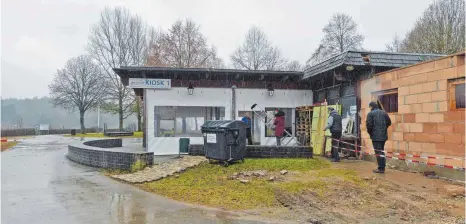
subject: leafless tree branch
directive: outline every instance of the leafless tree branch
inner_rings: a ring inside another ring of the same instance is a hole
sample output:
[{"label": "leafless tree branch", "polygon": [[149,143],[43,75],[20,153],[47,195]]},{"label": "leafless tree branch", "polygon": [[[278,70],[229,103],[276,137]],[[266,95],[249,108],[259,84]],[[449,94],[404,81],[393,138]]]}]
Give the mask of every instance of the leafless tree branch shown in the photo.
[{"label": "leafless tree branch", "polygon": [[205,67],[214,68],[223,68],[224,66],[223,61],[217,57],[216,48],[207,46],[207,41],[200,31],[198,26],[191,20],[187,19],[183,21],[179,20],[172,25],[168,32],[158,31],[159,32],[153,31],[150,51],[147,64],[151,66],[175,67],[182,68]]},{"label": "leafless tree branch", "polygon": [[104,70],[106,75],[105,80],[111,85],[107,92],[107,99],[108,103],[115,103],[119,107],[109,107],[113,113],[119,114],[120,126],[121,130],[123,127],[123,120],[134,112],[132,110],[124,110],[132,105],[134,102],[134,96],[131,89],[125,87],[121,82],[120,77],[113,72],[112,68],[116,68],[122,66],[137,66],[147,64],[151,41],[153,41],[152,30],[143,22],[139,16],[131,15],[128,9],[121,7],[114,8],[105,8],[101,13],[99,22],[92,27],[89,37],[88,46],[88,51]]},{"label": "leafless tree branch", "polygon": [[364,40],[364,36],[360,35],[357,31],[357,25],[349,15],[342,13],[338,13],[333,15],[328,24],[324,27],[323,31],[325,35],[321,41],[319,46],[307,62],[307,66],[312,65],[321,61],[324,59],[343,52],[353,49],[360,49]]},{"label": "leafless tree branch", "polygon": [[411,31],[408,32],[403,42],[402,50],[405,52],[432,53],[441,54],[450,54],[465,50],[465,0],[437,0],[429,6],[418,20]]},{"label": "leafless tree branch", "polygon": [[282,70],[285,66],[287,62],[282,56],[278,48],[271,46],[265,33],[257,27],[253,25],[249,30],[246,35],[244,43],[239,47],[230,55],[230,59],[232,62],[234,67],[239,69],[256,70]]}]

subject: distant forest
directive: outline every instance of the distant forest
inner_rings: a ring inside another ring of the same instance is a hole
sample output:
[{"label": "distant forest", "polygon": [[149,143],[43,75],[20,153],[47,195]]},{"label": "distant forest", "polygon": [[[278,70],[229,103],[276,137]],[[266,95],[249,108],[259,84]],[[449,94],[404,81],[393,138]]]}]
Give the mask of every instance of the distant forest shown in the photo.
[{"label": "distant forest", "polygon": [[[67,129],[80,128],[79,117],[79,112],[70,112],[59,107],[55,108],[47,97],[42,98],[22,99],[9,98],[11,99],[1,99],[1,129],[26,128],[34,128],[42,124],[49,124],[51,129],[58,129],[63,128]],[[108,128],[118,128],[118,116],[111,114],[100,112],[100,127],[103,128],[103,124],[106,123]],[[89,110],[85,116],[85,122],[86,128],[90,128],[97,127],[97,110]],[[125,128],[129,127],[134,128],[138,123],[135,115],[127,118],[124,122]]]}]

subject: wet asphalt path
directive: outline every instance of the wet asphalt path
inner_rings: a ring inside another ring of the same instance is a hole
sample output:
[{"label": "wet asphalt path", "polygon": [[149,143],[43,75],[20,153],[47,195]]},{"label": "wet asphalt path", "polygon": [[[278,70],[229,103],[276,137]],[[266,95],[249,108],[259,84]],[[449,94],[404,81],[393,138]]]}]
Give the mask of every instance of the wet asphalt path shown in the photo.
[{"label": "wet asphalt path", "polygon": [[260,223],[255,221],[234,220],[221,216],[218,212],[203,210],[164,198],[115,181],[100,174],[97,169],[88,167],[74,163],[66,158],[67,145],[72,142],[81,140],[56,136],[40,136],[23,139],[15,148],[1,153],[1,223],[10,224],[33,224],[45,223],[49,224],[58,223],[62,224],[143,223],[172,224],[181,223]]}]

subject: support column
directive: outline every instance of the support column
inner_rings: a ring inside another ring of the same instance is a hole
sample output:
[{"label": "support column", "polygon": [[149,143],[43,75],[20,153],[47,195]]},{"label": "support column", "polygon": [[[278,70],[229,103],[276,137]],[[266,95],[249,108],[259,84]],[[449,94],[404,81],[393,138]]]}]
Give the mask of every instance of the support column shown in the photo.
[{"label": "support column", "polygon": [[146,147],[147,133],[147,115],[150,113],[147,113],[146,109],[146,99],[147,101],[146,93],[146,89],[143,89],[142,104],[143,104],[142,109],[143,107],[142,111],[143,125],[142,129],[143,133],[143,140],[142,144],[143,148],[145,148],[147,152],[148,151]]},{"label": "support column", "polygon": [[232,98],[231,115],[231,119],[229,120],[235,120],[236,118],[236,87],[237,89],[236,85],[234,85],[230,88],[232,88]]}]

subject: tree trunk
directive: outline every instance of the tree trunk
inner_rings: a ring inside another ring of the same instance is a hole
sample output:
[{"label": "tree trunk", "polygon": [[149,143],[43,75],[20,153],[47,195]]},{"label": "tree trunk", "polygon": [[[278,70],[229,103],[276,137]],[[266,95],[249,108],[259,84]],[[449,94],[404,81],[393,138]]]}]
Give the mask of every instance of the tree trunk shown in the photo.
[{"label": "tree trunk", "polygon": [[123,100],[121,96],[119,98],[119,106],[118,104],[119,108],[119,130],[122,131],[123,129],[123,120],[124,115],[123,112],[124,114],[123,107]]},{"label": "tree trunk", "polygon": [[142,130],[142,117],[141,108],[141,104],[140,100],[141,101],[139,97],[137,97],[136,102],[136,114],[138,123],[137,130],[139,132],[143,131]]},{"label": "tree trunk", "polygon": [[84,119],[84,115],[85,111],[84,110],[80,110],[80,120],[81,130],[81,134],[85,134],[86,130],[85,131]]}]

